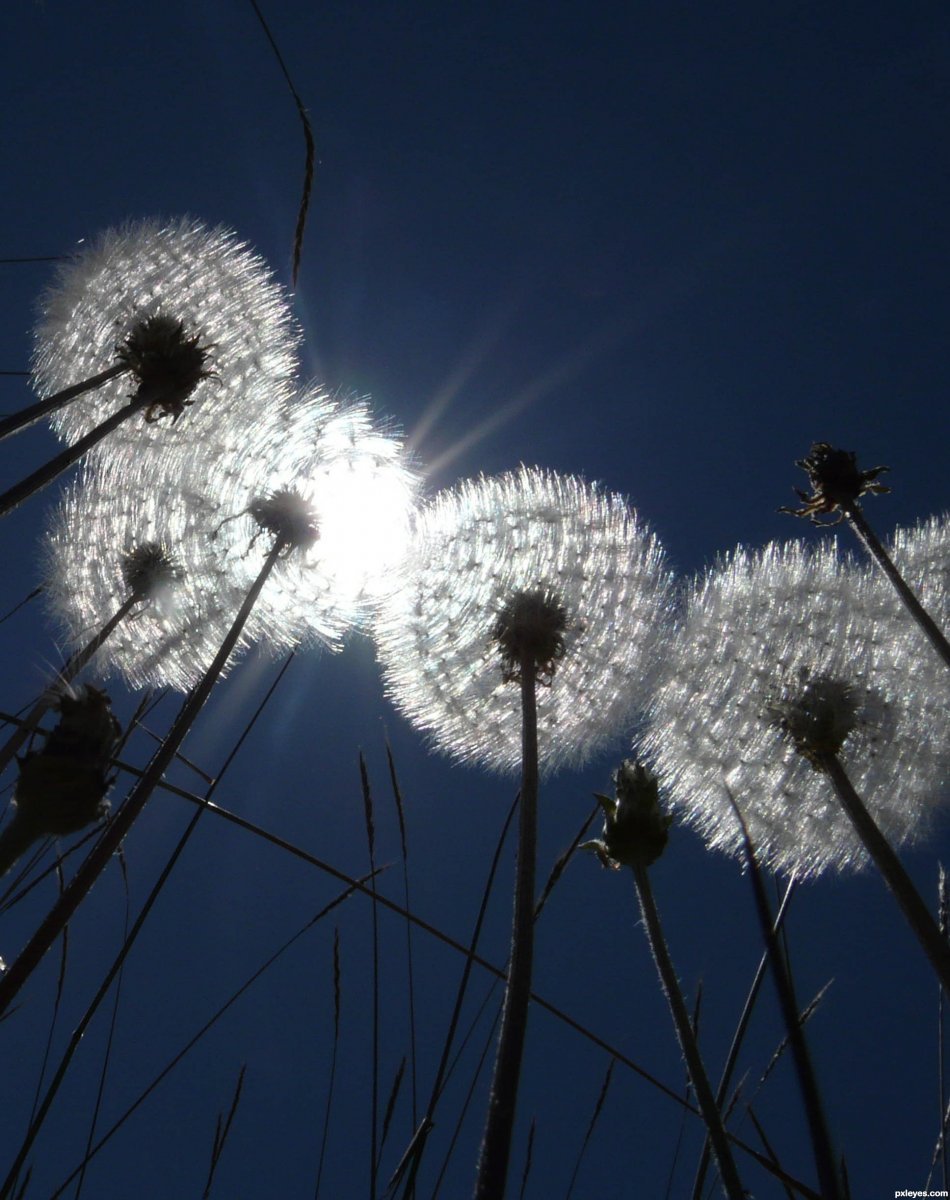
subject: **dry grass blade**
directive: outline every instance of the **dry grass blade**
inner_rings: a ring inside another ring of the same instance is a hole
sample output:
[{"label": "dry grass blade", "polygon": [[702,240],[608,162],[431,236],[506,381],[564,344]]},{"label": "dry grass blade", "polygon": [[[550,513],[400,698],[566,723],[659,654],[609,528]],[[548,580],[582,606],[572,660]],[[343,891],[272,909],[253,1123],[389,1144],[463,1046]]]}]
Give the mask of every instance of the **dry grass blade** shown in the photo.
[{"label": "dry grass blade", "polygon": [[[386,1143],[394,1111],[405,1073],[407,1058],[403,1056],[394,1078],[384,1113],[379,1149],[379,1160],[381,1160],[384,1147]],[[379,1164],[377,1162],[377,1172]]]},{"label": "dry grass blade", "polygon": [[[85,1153],[88,1153],[93,1143],[104,1094],[117,1024],[124,974],[124,965],[118,973],[106,1046],[97,1089],[97,1093],[86,1141]],[[130,926],[131,906],[127,864],[124,849],[120,847],[118,855],[123,885],[124,903],[123,941],[128,939]],[[78,1179],[74,1200],[79,1200],[85,1178],[85,1169]]]},{"label": "dry grass blade", "polygon": [[606,1100],[616,1061],[611,1058],[587,1129],[573,1170],[566,1195],[565,1200],[571,1200],[575,1184],[581,1168],[584,1157]]},{"label": "dry grass blade", "polygon": [[212,1149],[208,1176],[201,1200],[209,1200],[217,1167],[226,1144],[241,1097],[242,1093],[246,1070],[246,1063],[240,1069],[235,1089],[227,1116],[222,1122],[222,1114],[218,1115]]},{"label": "dry grass blade", "polygon": [[349,886],[340,893],[288,939],[253,972],[244,982],[215,1012],[188,1042],[166,1065],[98,1140],[91,1150],[48,1199],[57,1200],[80,1172],[84,1164],[92,1160],[171,1072],[247,990],[305,934],[358,889]]},{"label": "dry grass blade", "polygon": [[397,1188],[404,1173],[408,1171],[404,1197],[411,1196],[428,1132],[431,1127],[436,1107],[450,1072],[449,1061],[473,964],[476,960],[476,952],[502,851],[518,804],[517,795],[510,808],[500,833],[489,869],[464,966],[457,991],[454,1005],[425,1116],[418,1126],[410,1145],[389,1182],[387,1191],[392,1192]]},{"label": "dry grass blade", "polygon": [[[750,1118],[762,1143],[768,1157],[771,1162],[777,1166],[778,1160],[772,1147],[750,1104],[747,1110]],[[786,1185],[784,1189],[788,1200],[794,1200],[793,1193]]]},{"label": "dry grass blade", "polygon": [[295,87],[276,42],[255,0],[251,0],[252,6],[264,30],[295,103],[302,124],[306,147],[305,172],[300,206],[295,231],[293,255],[292,284],[296,286],[301,261],[303,240],[307,216],[312,193],[315,159],[315,145],[308,113]]},{"label": "dry grass blade", "polygon": [[519,1193],[519,1200],[524,1200],[527,1184],[530,1174],[533,1158],[533,1150],[536,1127],[536,1120],[533,1116],[529,1127],[524,1166]]},{"label": "dry grass blade", "polygon": [[314,1192],[314,1200],[318,1200],[325,1161],[333,1099],[335,1091],[335,1083],[339,1041],[341,1002],[341,980],[339,927],[334,930],[333,961],[334,1028],[327,1096],[317,1173]]},{"label": "dry grass blade", "polygon": [[371,1074],[371,1124],[369,1155],[370,1169],[370,1181],[369,1192],[370,1200],[375,1200],[379,1149],[378,1136],[379,1050],[380,1015],[379,1002],[379,944],[378,907],[375,884],[375,825],[372,796],[364,756],[360,751],[359,763],[370,868],[372,910],[372,970],[373,974],[372,995]]},{"label": "dry grass blade", "polygon": [[560,879],[570,860],[587,833],[592,823],[601,811],[599,803],[597,803],[568,847],[555,863],[535,907],[534,920],[537,921],[554,887]]},{"label": "dry grass blade", "polygon": [[31,591],[24,599],[19,602],[4,615],[0,620],[1,625],[13,616],[28,603],[42,594],[44,590],[43,586],[39,586]]},{"label": "dry grass blade", "polygon": [[[412,922],[405,921],[410,1050],[409,1058],[410,1066],[411,1119],[413,1128],[417,1127],[418,1113],[418,1091],[417,1068],[415,990],[412,936]],[[390,779],[399,827],[403,872],[403,902],[407,911],[411,911],[408,859],[408,842],[402,794],[397,775],[391,747],[387,740],[386,750]]]}]

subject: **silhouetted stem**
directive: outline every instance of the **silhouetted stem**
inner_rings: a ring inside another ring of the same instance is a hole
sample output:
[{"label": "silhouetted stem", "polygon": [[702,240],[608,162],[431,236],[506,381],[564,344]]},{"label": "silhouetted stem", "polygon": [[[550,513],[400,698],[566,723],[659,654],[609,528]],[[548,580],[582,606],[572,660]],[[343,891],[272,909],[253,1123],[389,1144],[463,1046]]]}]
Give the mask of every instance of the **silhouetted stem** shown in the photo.
[{"label": "silhouetted stem", "polygon": [[481,1151],[474,1200],[502,1200],[505,1190],[526,1030],[532,977],[537,832],[538,764],[536,689],[536,664],[525,655],[521,657],[522,732],[522,770],[519,816],[519,831],[511,951],[502,1021]]},{"label": "silhouetted stem", "polygon": [[935,971],[945,991],[950,995],[950,947],[941,935],[937,924],[900,861],[856,792],[836,755],[826,753],[820,756],[820,766],[830,776],[843,806],[861,840],[895,898]]},{"label": "silhouetted stem", "polygon": [[81,438],[16,485],[0,496],[0,518],[6,515],[31,496],[49,485],[94,446],[123,423],[154,401],[154,397],[138,395]]},{"label": "silhouetted stem", "polygon": [[638,863],[631,866],[645,929],[663,990],[669,1005],[676,1033],[695,1095],[707,1129],[725,1193],[732,1200],[744,1200],[745,1193],[740,1180],[719,1108],[716,1103],[705,1070],[686,1006],[666,943],[652,891],[647,867]]},{"label": "silhouetted stem", "polygon": [[860,505],[855,502],[843,509],[852,529],[872,558],[894,587],[908,611],[920,627],[945,664],[950,668],[950,642],[921,604],[900,573],[866,519]]},{"label": "silhouetted stem", "polygon": [[846,1195],[838,1172],[819,1087],[802,1027],[794,986],[781,950],[761,874],[741,811],[733,800],[733,807],[742,829],[745,852],[759,920],[794,1059],[811,1138],[813,1153],[822,1196],[828,1200],[845,1200]]},{"label": "silhouetted stem", "polygon": [[277,539],[212,663],[199,683],[188,696],[167,736],[157,749],[145,771],[90,853],[27,945],[0,980],[0,1014],[5,1011],[61,932],[109,862],[160,781],[163,773],[173,760],[183,740],[208,698],[240,636],[248,617],[279,556],[285,548],[285,542]]},{"label": "silhouetted stem", "polygon": [[[54,684],[33,707],[18,728],[0,750],[0,774],[5,769],[36,728],[46,712],[56,700],[54,688],[58,685],[68,685],[86,665],[140,598],[132,594],[87,645],[72,656],[60,671]],[[5,870],[0,863],[0,875]]]},{"label": "silhouetted stem", "polygon": [[128,367],[121,363],[117,363],[106,370],[88,379],[67,388],[29,406],[10,416],[0,420],[0,441],[15,433],[25,429],[49,414],[65,406],[72,400],[88,391],[96,389],[112,379],[128,371]]}]

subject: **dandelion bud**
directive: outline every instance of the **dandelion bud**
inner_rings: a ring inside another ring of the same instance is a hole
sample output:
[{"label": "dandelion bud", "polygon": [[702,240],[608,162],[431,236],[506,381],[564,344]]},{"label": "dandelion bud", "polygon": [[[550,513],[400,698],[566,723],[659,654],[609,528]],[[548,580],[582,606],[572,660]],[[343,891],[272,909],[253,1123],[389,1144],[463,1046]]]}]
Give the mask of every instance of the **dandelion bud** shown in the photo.
[{"label": "dandelion bud", "polygon": [[108,776],[109,765],[121,732],[118,723],[112,714],[109,697],[97,688],[85,687],[75,695],[63,694],[58,703],[60,718],[40,751],[28,754],[22,760],[14,797],[18,820],[31,829],[33,840],[45,836],[63,836],[78,831],[100,817],[105,810],[104,798],[111,781]]},{"label": "dandelion bud", "polygon": [[662,855],[668,840],[668,830],[672,820],[660,807],[657,777],[637,762],[626,759],[614,774],[616,797],[612,799],[600,794],[595,795],[605,813],[603,840],[583,844],[583,848],[594,850],[607,866],[634,865],[650,866]]},{"label": "dandelion bud", "polygon": [[796,493],[804,503],[801,509],[782,507],[779,511],[798,516],[808,516],[817,524],[819,516],[839,512],[838,520],[855,507],[860,496],[870,493],[888,493],[890,488],[876,481],[880,475],[890,468],[879,466],[867,471],[861,471],[857,466],[855,453],[835,448],[828,443],[813,443],[809,456],[794,463],[807,473],[812,490],[812,495],[796,488]]}]

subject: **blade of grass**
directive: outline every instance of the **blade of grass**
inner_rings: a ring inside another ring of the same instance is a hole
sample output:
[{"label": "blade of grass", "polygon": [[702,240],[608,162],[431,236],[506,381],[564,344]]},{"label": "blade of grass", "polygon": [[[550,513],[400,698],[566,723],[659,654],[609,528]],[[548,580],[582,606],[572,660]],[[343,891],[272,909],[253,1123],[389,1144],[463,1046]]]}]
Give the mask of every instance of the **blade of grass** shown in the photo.
[{"label": "blade of grass", "polygon": [[[407,920],[405,924],[410,1051],[410,1091],[412,1128],[416,1129],[418,1121],[418,1097],[414,968],[412,938],[412,923]],[[402,794],[397,775],[391,745],[386,741],[386,753],[392,791],[397,814],[401,846],[403,886],[403,903],[407,911],[411,910],[408,858],[408,841]]]},{"label": "blade of grass", "polygon": [[330,1125],[331,1110],[335,1091],[335,1083],[339,1041],[341,1006],[341,984],[339,927],[334,930],[333,961],[333,985],[334,1007],[333,1041],[326,1103],[314,1195],[314,1200],[318,1200],[323,1172]]},{"label": "blade of grass", "polygon": [[533,1161],[533,1151],[536,1128],[536,1119],[532,1117],[528,1133],[525,1160],[519,1192],[519,1200],[524,1200],[527,1185]]},{"label": "blade of grass", "polygon": [[566,1195],[564,1200],[571,1200],[582,1163],[607,1097],[616,1060],[611,1059],[606,1072],[604,1079],[573,1170]]},{"label": "blade of grass", "polygon": [[379,944],[378,907],[375,883],[375,827],[372,796],[364,756],[360,751],[359,764],[371,877],[372,949],[372,1021],[371,1044],[371,1122],[369,1158],[370,1169],[369,1200],[375,1200],[376,1191],[378,1152],[377,1127],[378,1115],[379,1065]]},{"label": "blade of grass", "polygon": [[207,1180],[201,1200],[209,1200],[217,1167],[226,1144],[239,1103],[242,1093],[246,1070],[246,1063],[241,1066],[231,1104],[227,1117],[222,1124],[222,1116],[218,1115]]}]

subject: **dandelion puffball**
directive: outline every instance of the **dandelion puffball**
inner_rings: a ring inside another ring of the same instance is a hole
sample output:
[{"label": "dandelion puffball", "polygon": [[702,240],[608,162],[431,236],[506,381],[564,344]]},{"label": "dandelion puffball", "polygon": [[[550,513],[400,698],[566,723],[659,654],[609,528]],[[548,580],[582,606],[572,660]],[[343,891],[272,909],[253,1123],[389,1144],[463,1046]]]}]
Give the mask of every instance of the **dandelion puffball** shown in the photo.
[{"label": "dandelion puffball", "polygon": [[911,645],[887,588],[866,571],[839,559],[833,542],[812,551],[799,544],[772,544],[756,554],[739,549],[712,569],[691,591],[681,628],[669,647],[644,744],[674,805],[712,846],[741,856],[742,837],[728,797],[730,793],[744,816],[755,851],[771,866],[805,875],[863,865],[866,856],[826,774],[814,768],[800,748],[819,735],[829,749],[839,745],[838,759],[886,837],[898,844],[914,840],[925,831],[948,766],[946,751],[947,694],[925,660],[929,649]]},{"label": "dandelion puffball", "polygon": [[[34,337],[33,386],[45,396],[101,373],[120,360],[128,365],[141,360],[142,343],[157,340],[144,335],[180,328],[183,343],[205,354],[197,384],[186,400],[177,399],[162,419],[152,420],[163,410],[130,420],[110,435],[110,444],[167,445],[173,418],[175,437],[199,441],[216,437],[222,424],[239,436],[252,437],[261,413],[287,395],[296,371],[296,349],[299,339],[286,298],[262,261],[224,227],[210,228],[188,217],[168,222],[144,220],[106,231],[59,267],[56,281],[44,296]],[[127,402],[136,390],[135,378],[127,372],[74,400],[51,416],[54,430],[70,445]]]},{"label": "dandelion puffball", "polygon": [[435,497],[417,517],[396,586],[381,604],[375,632],[387,689],[397,706],[441,748],[456,757],[504,771],[517,771],[521,760],[521,715],[519,689],[507,680],[495,632],[500,617],[517,594],[541,596],[564,610],[563,648],[552,665],[549,685],[538,688],[539,752],[543,769],[579,763],[626,728],[643,704],[664,635],[670,580],[658,542],[620,496],[605,493],[577,478],[523,467],[518,472],[466,482]]}]

